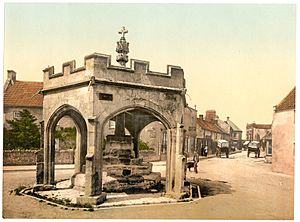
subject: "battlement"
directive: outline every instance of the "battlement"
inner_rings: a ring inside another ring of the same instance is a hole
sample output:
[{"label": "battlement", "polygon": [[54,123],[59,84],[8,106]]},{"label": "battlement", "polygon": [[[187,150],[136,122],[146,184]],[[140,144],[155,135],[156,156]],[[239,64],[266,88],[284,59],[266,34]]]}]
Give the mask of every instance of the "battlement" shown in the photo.
[{"label": "battlement", "polygon": [[137,83],[138,84],[167,87],[178,88],[185,88],[184,72],[182,68],[178,66],[167,65],[167,71],[166,73],[150,71],[150,62],[134,59],[130,59],[130,67],[116,66],[111,64],[111,56],[97,53],[92,54],[84,57],[84,66],[82,67],[76,68],[76,61],[74,60],[66,62],[62,64],[62,72],[58,73],[55,73],[54,66],[49,67],[43,70],[44,74],[44,88],[60,87],[82,81],[87,81],[92,78],[110,81],[111,82]]}]

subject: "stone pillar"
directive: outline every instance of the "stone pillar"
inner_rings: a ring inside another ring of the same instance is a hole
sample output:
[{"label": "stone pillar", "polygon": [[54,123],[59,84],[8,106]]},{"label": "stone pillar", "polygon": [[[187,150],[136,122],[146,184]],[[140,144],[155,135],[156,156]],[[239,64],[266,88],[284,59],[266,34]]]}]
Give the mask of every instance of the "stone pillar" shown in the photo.
[{"label": "stone pillar", "polygon": [[86,203],[95,204],[102,202],[106,199],[106,194],[102,193],[102,149],[100,149],[101,145],[97,144],[100,138],[98,138],[99,133],[97,133],[97,127],[98,125],[96,117],[88,118],[89,125],[88,123],[88,148],[86,158],[85,182],[85,195],[81,197],[77,197],[77,203],[82,204]]},{"label": "stone pillar", "polygon": [[43,149],[41,149],[35,152],[36,156],[36,184],[43,184],[44,180],[44,156]]},{"label": "stone pillar", "polygon": [[49,173],[49,184],[54,185],[55,183],[55,126],[54,129],[51,129],[50,136],[49,153],[49,167],[48,165]]},{"label": "stone pillar", "polygon": [[135,158],[139,158],[139,133],[135,133],[133,137],[133,149],[135,154]]},{"label": "stone pillar", "polygon": [[123,113],[116,116],[115,132],[115,136],[120,137],[126,136],[125,135],[125,113]]},{"label": "stone pillar", "polygon": [[172,129],[168,129],[167,132],[167,138],[168,140],[167,145],[168,143],[167,152],[166,169],[166,193],[168,194],[172,192],[172,169],[173,171],[172,162],[173,164],[172,157],[172,147],[173,143],[172,136]]},{"label": "stone pillar", "polygon": [[48,135],[47,135],[48,133],[46,129],[44,132],[44,179],[43,183],[45,184],[49,184],[50,183],[49,180],[49,168],[50,164],[49,163],[50,159],[49,154],[50,156],[49,145],[50,145],[48,139]]},{"label": "stone pillar", "polygon": [[175,129],[169,129],[167,133],[168,133],[168,139],[167,158],[166,181],[166,194],[171,197],[174,198],[179,199],[182,197],[183,193],[184,182],[185,174],[185,157],[183,154],[183,130],[181,126],[182,125],[178,123]]},{"label": "stone pillar", "polygon": [[174,190],[175,196],[176,196],[180,197],[183,191],[185,174],[185,157],[183,153],[184,148],[183,146],[184,134],[182,126],[178,122],[176,130],[176,151],[175,153],[176,157],[175,161],[176,161],[175,181],[174,186]]},{"label": "stone pillar", "polygon": [[80,153],[82,148],[81,145],[81,135],[79,129],[76,124],[76,132],[77,130],[76,137],[76,148],[74,154],[74,162],[75,174],[77,174],[81,172],[81,155]]}]

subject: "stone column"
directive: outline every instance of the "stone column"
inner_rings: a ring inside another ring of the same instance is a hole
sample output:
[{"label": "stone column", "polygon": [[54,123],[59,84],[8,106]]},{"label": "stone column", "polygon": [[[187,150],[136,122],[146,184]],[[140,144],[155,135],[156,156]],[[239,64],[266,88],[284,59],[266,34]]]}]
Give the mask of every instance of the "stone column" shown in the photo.
[{"label": "stone column", "polygon": [[93,204],[97,204],[103,202],[106,198],[106,194],[102,193],[102,164],[101,160],[102,158],[102,150],[97,142],[98,142],[98,137],[99,133],[97,133],[97,127],[98,125],[96,117],[88,118],[88,147],[86,159],[85,183],[85,195],[81,197],[77,197],[77,203],[81,204],[88,203]]},{"label": "stone column", "polygon": [[172,192],[172,169],[173,171],[172,165],[173,161],[172,160],[172,147],[173,143],[172,136],[172,129],[168,129],[167,132],[167,138],[168,140],[167,145],[168,143],[167,152],[166,169],[166,193],[168,194]]},{"label": "stone column", "polygon": [[44,134],[44,184],[49,184],[49,158],[50,160],[49,155],[49,143],[47,135],[48,132],[45,129]]},{"label": "stone column", "polygon": [[80,132],[79,127],[78,128],[76,124],[76,148],[74,154],[74,162],[75,174],[77,174],[81,172],[81,155],[80,153],[82,148],[81,145],[82,145],[81,142],[81,138],[82,140]]},{"label": "stone column", "polygon": [[41,121],[40,124],[40,148],[36,153],[36,184],[43,184],[44,182],[44,149],[43,151],[44,145],[44,121]]},{"label": "stone column", "polygon": [[53,185],[55,184],[55,126],[54,129],[51,129],[50,136],[49,153],[49,183]]},{"label": "stone column", "polygon": [[133,149],[135,154],[135,158],[139,158],[139,133],[135,133],[133,136]]},{"label": "stone column", "polygon": [[176,161],[175,181],[174,186],[174,190],[175,196],[180,198],[181,195],[183,191],[185,174],[185,157],[183,154],[184,147],[183,146],[184,135],[182,126],[180,125],[182,124],[177,123],[176,134],[176,149],[175,153],[176,157],[175,161]]},{"label": "stone column", "polygon": [[125,113],[123,113],[116,116],[115,132],[115,136],[117,137],[121,137],[125,136]]},{"label": "stone column", "polygon": [[167,158],[166,181],[166,194],[171,197],[174,198],[179,199],[182,197],[184,184],[185,172],[185,157],[183,154],[183,129],[181,128],[181,124],[178,123],[175,129],[169,129],[167,133],[168,133],[168,139]]}]

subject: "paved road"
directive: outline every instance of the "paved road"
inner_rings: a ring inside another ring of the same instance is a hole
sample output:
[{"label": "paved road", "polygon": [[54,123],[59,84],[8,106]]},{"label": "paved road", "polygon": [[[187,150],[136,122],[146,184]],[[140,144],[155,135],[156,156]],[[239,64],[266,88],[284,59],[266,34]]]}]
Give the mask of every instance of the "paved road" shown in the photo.
[{"label": "paved road", "polygon": [[[130,207],[107,209],[92,212],[80,211],[73,211],[65,210],[42,203],[27,197],[21,196],[10,195],[9,191],[14,188],[24,184],[30,184],[34,183],[35,175],[33,171],[4,171],[3,178],[3,217],[8,218],[97,218],[101,219],[120,218],[161,219],[177,218],[178,219],[293,219],[293,177],[271,172],[271,165],[264,163],[263,158],[247,158],[245,152],[231,155],[229,159],[223,158],[214,158],[201,160],[199,166],[199,173],[188,172],[188,177],[205,178],[212,180],[225,181],[232,186],[232,193],[206,197],[199,200],[188,203],[157,205],[149,205]],[[64,178],[71,175],[73,171],[72,169],[57,170],[57,178]]]}]

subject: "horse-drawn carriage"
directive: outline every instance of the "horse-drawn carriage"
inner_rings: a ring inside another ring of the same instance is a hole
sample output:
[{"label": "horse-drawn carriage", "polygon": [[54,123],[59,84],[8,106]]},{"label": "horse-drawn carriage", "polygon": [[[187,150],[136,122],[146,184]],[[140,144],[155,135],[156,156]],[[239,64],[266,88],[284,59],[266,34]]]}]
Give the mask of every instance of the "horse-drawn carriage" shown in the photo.
[{"label": "horse-drawn carriage", "polygon": [[255,153],[255,157],[258,157],[259,159],[260,155],[260,142],[256,141],[253,141],[249,143],[248,148],[247,157],[249,157],[250,153],[253,152]]},{"label": "horse-drawn carriage", "polygon": [[229,158],[230,147],[229,146],[229,142],[225,140],[218,140],[217,145],[216,152],[216,156],[220,158],[221,158],[222,153],[225,153],[227,159],[228,158]]}]

